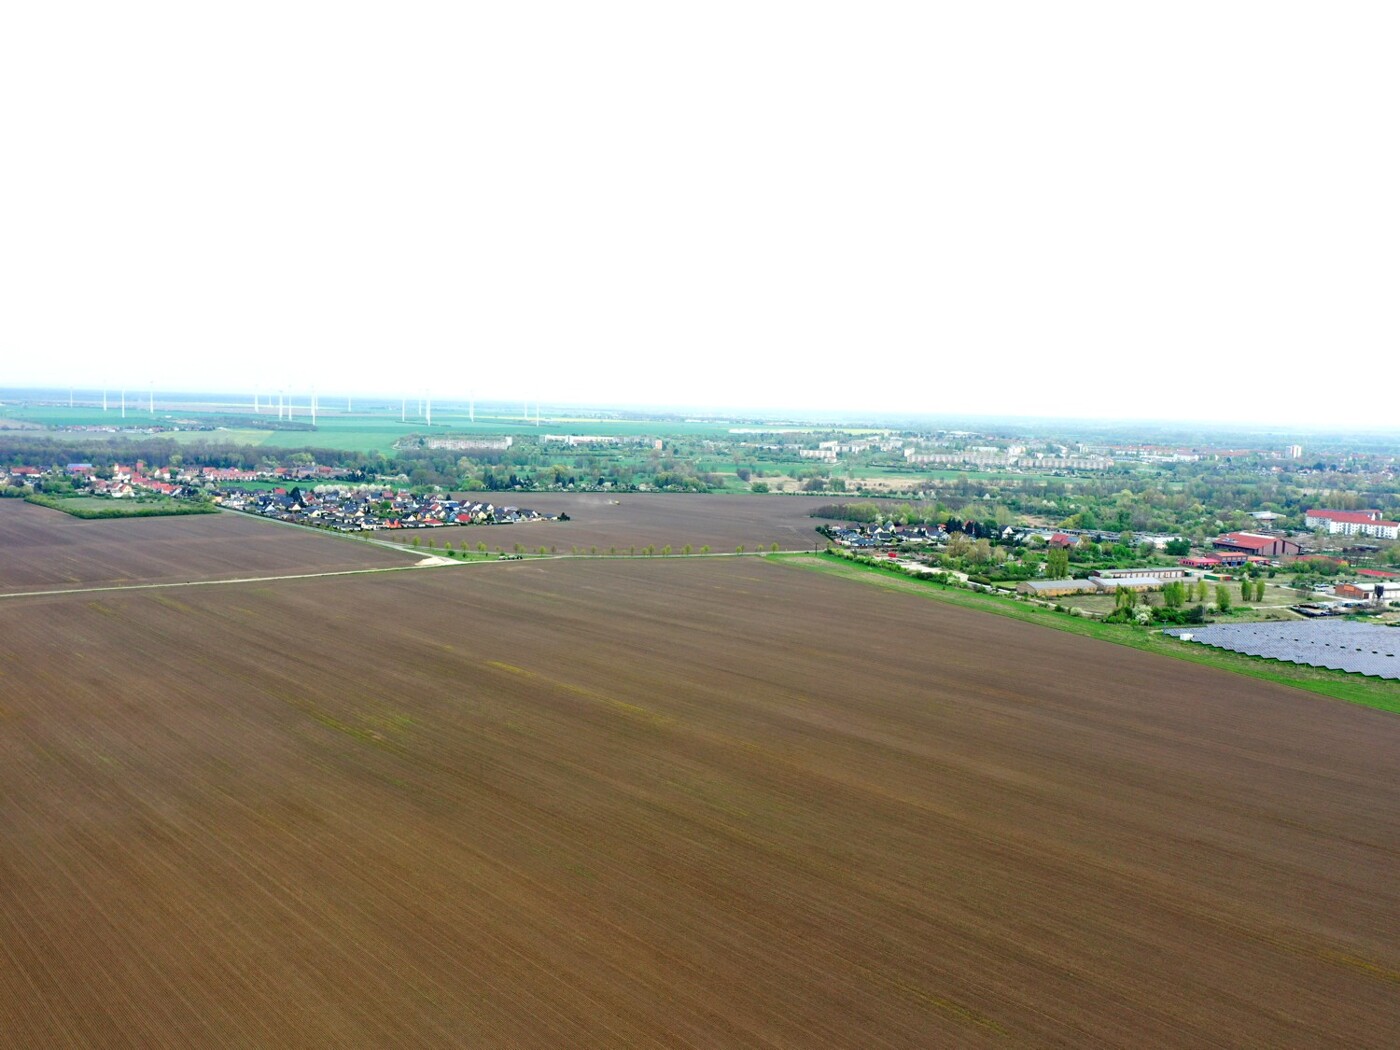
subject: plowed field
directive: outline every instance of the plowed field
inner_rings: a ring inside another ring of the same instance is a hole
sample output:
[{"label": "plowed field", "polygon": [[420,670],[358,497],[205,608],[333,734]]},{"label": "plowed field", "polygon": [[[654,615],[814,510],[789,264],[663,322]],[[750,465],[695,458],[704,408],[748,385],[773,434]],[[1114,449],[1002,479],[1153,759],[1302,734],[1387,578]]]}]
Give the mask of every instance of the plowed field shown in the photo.
[{"label": "plowed field", "polygon": [[0,500],[0,593],[88,586],[124,585],[400,566],[408,563],[394,551],[309,530],[276,525],[229,512],[216,515],[85,520],[13,499]]},{"label": "plowed field", "polygon": [[12,1045],[823,1046],[1394,1046],[1400,1030],[1400,718],[1175,661],[750,559],[523,562],[448,570],[161,591],[15,599],[0,609],[0,1029]]},{"label": "plowed field", "polygon": [[574,545],[585,550],[595,545],[605,554],[611,546],[625,552],[630,546],[672,546],[677,553],[687,543],[697,550],[704,544],[719,552],[732,551],[741,544],[751,551],[777,542],[781,549],[811,550],[815,541],[826,544],[814,530],[823,520],[810,517],[811,510],[829,501],[795,496],[746,496],[654,493],[621,495],[528,493],[496,494],[470,493],[470,497],[490,496],[497,502],[529,507],[544,513],[568,513],[570,521],[446,530],[434,533],[435,539],[465,537],[472,545],[479,541],[508,550],[517,542],[533,549],[540,545],[568,552]]}]

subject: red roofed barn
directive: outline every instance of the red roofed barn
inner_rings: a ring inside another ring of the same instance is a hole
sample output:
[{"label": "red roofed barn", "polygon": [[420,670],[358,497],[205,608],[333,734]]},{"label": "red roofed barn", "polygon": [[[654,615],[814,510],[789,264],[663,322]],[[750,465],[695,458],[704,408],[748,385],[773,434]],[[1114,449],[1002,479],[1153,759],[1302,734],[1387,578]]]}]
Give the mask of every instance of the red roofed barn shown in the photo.
[{"label": "red roofed barn", "polygon": [[1259,557],[1272,558],[1295,556],[1301,553],[1301,546],[1296,542],[1280,537],[1244,532],[1231,532],[1218,537],[1213,541],[1213,545],[1217,550],[1238,552]]}]

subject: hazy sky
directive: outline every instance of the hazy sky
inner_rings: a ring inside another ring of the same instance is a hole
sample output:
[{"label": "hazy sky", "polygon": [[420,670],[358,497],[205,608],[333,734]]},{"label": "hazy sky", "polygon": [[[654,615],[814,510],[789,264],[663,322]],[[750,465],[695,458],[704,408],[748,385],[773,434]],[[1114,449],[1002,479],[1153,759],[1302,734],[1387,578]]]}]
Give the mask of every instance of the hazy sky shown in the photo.
[{"label": "hazy sky", "polygon": [[0,30],[0,385],[120,382],[176,387],[306,386],[523,398],[837,408],[1342,422],[1396,397],[1400,288],[1400,70],[1395,3],[700,3],[83,3],[7,4]]}]

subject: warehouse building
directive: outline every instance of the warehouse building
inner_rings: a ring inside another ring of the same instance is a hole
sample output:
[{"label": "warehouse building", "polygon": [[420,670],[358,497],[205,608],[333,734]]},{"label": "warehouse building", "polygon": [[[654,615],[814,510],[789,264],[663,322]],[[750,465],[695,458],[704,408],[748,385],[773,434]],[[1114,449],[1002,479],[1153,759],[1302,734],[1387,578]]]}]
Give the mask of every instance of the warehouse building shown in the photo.
[{"label": "warehouse building", "polygon": [[1100,576],[1090,577],[1090,581],[1099,592],[1108,593],[1124,590],[1143,591],[1156,590],[1162,588],[1163,582],[1160,578],[1153,576],[1118,578],[1107,578]]},{"label": "warehouse building", "polygon": [[1211,544],[1219,551],[1233,552],[1265,558],[1276,558],[1300,555],[1302,549],[1300,544],[1282,537],[1246,532],[1231,532],[1218,537]]},{"label": "warehouse building", "polygon": [[1111,568],[1098,571],[1097,576],[1106,579],[1152,578],[1162,581],[1186,578],[1190,575],[1184,565],[1141,568]]},{"label": "warehouse building", "polygon": [[1017,584],[1016,592],[1043,598],[1056,597],[1066,595],[1093,593],[1096,589],[1090,581],[1077,579],[1025,580]]}]

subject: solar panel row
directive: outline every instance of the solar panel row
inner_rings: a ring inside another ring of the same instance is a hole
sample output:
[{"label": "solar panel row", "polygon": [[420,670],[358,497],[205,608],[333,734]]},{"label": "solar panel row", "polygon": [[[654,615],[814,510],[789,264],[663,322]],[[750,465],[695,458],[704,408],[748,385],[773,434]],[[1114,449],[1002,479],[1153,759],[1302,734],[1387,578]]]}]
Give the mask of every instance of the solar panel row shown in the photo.
[{"label": "solar panel row", "polygon": [[1341,670],[1388,679],[1400,679],[1400,630],[1350,621],[1314,621],[1306,622],[1228,624],[1192,629],[1173,629],[1165,632],[1174,636],[1189,635],[1191,641],[1246,654],[1311,666]]}]

